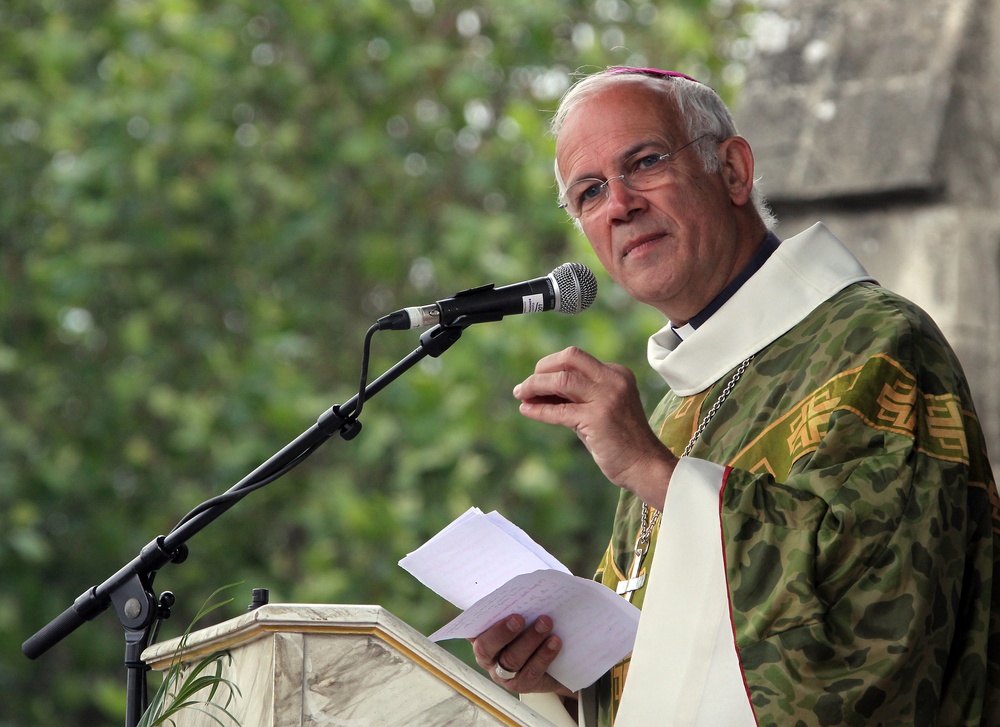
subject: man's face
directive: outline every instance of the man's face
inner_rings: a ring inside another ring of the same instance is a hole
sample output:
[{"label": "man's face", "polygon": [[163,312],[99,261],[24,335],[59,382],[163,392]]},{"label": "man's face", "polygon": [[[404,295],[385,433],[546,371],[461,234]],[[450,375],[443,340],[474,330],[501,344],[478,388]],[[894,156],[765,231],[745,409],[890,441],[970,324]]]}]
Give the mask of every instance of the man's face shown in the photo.
[{"label": "man's face", "polygon": [[[738,230],[725,162],[721,171],[707,173],[694,145],[669,160],[664,184],[647,192],[630,191],[620,180],[612,180],[608,188],[610,197],[592,214],[581,217],[581,226],[599,259],[612,278],[634,298],[658,309],[677,325],[685,322],[702,309],[739,270]],[[560,172],[567,186],[583,178],[607,179],[625,172],[625,162],[639,154],[673,152],[691,141],[671,101],[639,79],[622,79],[580,103],[569,114],[559,134],[556,156]],[[717,145],[716,141],[705,139],[702,144]]]}]

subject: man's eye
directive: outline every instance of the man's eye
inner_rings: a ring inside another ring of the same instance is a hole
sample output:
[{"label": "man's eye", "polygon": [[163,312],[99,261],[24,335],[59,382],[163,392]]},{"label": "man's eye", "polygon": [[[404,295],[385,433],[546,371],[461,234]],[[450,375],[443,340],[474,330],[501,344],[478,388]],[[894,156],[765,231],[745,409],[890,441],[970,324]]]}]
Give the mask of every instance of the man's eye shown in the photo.
[{"label": "man's eye", "polygon": [[580,203],[588,202],[600,197],[604,184],[596,182],[587,186],[579,193],[577,197]]},{"label": "man's eye", "polygon": [[658,154],[650,154],[638,159],[635,167],[637,171],[645,171],[654,168],[663,163],[665,158],[664,155]]}]

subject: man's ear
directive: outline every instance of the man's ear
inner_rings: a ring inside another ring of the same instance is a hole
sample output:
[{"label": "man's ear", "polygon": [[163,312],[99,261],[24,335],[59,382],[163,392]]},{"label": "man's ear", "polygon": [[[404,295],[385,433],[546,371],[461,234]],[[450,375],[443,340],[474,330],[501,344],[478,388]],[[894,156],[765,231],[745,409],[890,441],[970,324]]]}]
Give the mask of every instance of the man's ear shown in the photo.
[{"label": "man's ear", "polygon": [[749,144],[743,137],[733,136],[721,141],[718,152],[722,166],[721,171],[723,181],[729,193],[730,198],[735,205],[742,206],[749,202],[753,185],[754,160],[752,150]]}]

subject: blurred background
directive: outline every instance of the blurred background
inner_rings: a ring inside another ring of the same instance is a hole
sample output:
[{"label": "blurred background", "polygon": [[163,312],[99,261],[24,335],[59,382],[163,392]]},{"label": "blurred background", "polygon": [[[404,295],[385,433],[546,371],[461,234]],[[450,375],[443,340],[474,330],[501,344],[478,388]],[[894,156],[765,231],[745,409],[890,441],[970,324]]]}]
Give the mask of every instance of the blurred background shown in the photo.
[{"label": "blurred background", "polygon": [[[364,332],[376,318],[402,306],[425,304],[476,285],[512,283],[546,274],[567,259],[585,263],[599,275],[599,301],[583,316],[520,316],[471,328],[442,358],[427,360],[366,404],[357,440],[334,439],[288,476],[249,496],[191,541],[188,561],[162,569],[154,585],[179,598],[160,638],[179,636],[208,596],[223,584],[241,583],[216,621],[244,613],[253,587],[269,587],[272,602],[378,603],[426,634],[448,621],[456,611],[397,566],[397,561],[470,506],[501,511],[580,575],[590,575],[605,545],[617,496],[570,432],[521,419],[510,391],[542,356],[571,344],[635,368],[648,401],[658,400],[663,383],[645,368],[645,339],[661,322],[613,287],[556,203],[547,119],[575,74],[615,64],[650,65],[687,71],[736,101],[752,50],[753,8],[735,0],[676,0],[668,4],[619,0],[287,0],[0,0],[0,726],[120,724],[124,718],[123,637],[113,609],[80,628],[34,662],[22,656],[19,645],[92,586],[101,583],[200,502],[228,488],[356,390]],[[419,332],[381,332],[374,340],[371,374],[377,376],[417,346]],[[469,660],[465,642],[446,645]]]}]

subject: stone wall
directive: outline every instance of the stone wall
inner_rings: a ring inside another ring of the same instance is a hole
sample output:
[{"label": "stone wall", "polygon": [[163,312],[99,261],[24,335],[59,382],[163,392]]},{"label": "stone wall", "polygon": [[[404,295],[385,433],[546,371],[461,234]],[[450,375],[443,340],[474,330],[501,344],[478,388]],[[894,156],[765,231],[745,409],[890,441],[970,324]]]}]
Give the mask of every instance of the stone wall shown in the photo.
[{"label": "stone wall", "polygon": [[881,283],[918,303],[931,314],[953,345],[968,376],[996,472],[1000,463],[1000,0],[798,0],[794,2],[765,2],[745,92],[735,108],[738,124],[755,149],[757,179],[779,219],[778,235],[789,236],[821,219],[848,245]]}]

